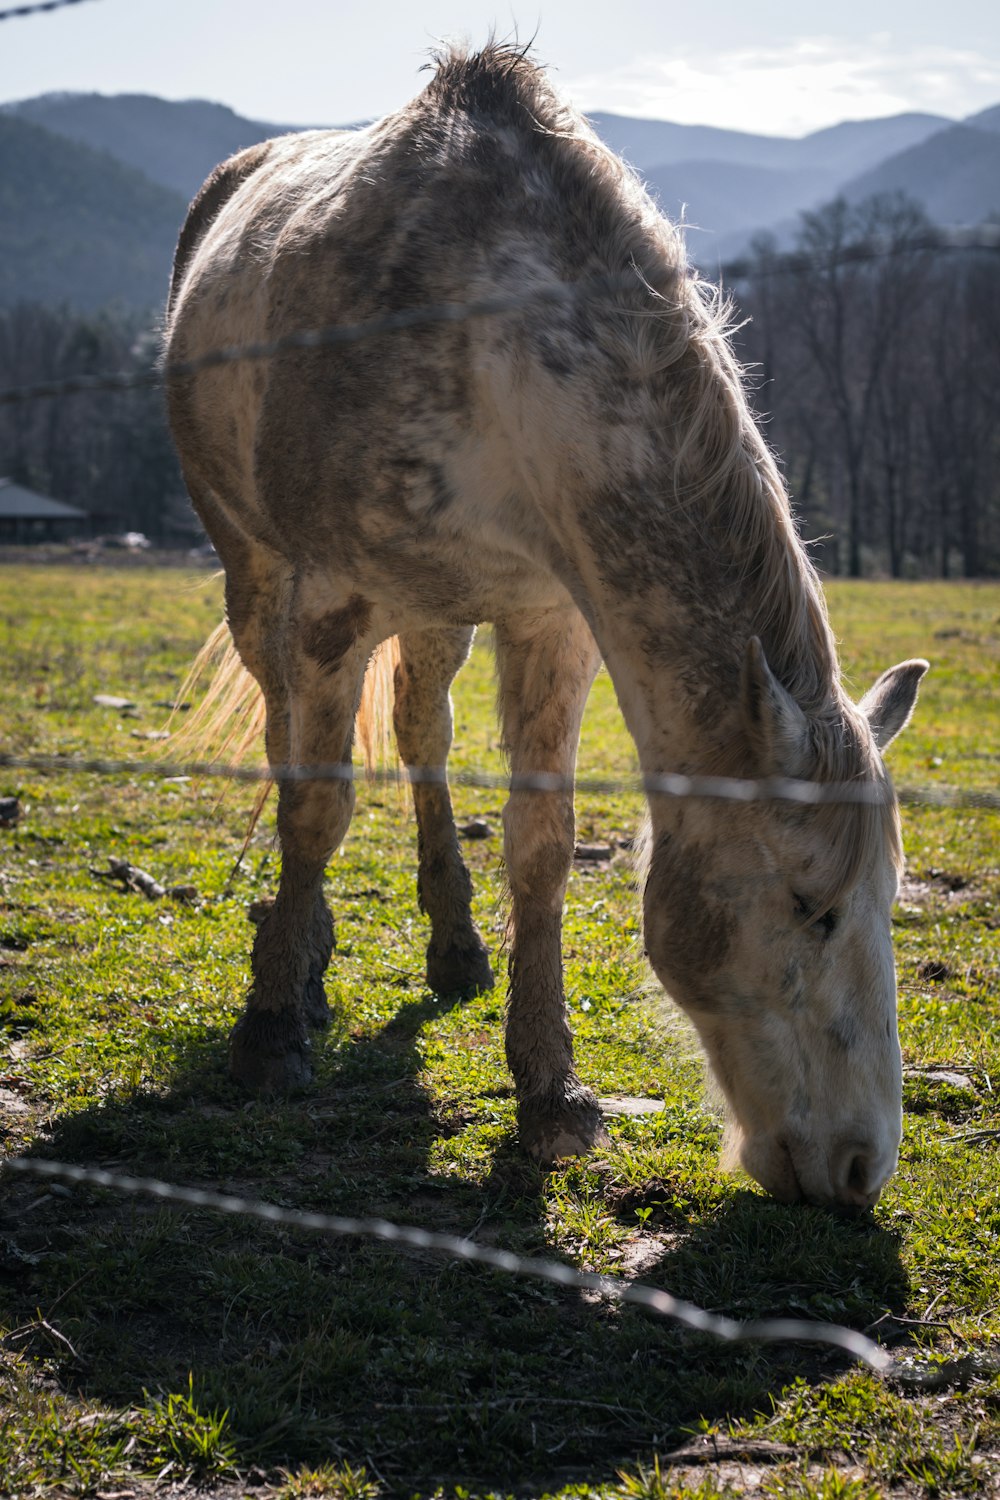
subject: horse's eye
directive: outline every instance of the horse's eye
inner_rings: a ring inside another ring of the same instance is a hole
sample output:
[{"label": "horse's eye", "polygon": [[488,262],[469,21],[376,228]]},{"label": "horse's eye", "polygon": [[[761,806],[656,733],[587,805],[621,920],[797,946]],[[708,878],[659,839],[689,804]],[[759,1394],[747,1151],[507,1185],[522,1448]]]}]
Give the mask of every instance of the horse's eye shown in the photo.
[{"label": "horse's eye", "polygon": [[839,915],[836,910],[829,908],[816,917],[817,904],[800,895],[793,893],[795,915],[802,922],[814,927],[824,940],[830,937],[836,929],[839,922]]},{"label": "horse's eye", "polygon": [[830,937],[837,928],[839,921],[839,915],[834,909],[827,909],[814,925],[821,929],[824,938]]}]

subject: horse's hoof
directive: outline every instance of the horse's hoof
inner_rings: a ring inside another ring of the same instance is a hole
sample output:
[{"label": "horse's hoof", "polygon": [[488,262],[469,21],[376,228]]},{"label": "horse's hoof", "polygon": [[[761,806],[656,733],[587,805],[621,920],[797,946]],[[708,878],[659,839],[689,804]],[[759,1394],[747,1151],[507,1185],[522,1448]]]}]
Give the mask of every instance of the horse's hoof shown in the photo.
[{"label": "horse's hoof", "polygon": [[325,993],[322,977],[310,975],[306,982],[302,999],[302,1009],[307,1026],[314,1030],[325,1030],[331,1025],[332,1015]]},{"label": "horse's hoof", "polygon": [[495,982],[486,947],[476,936],[468,946],[453,945],[445,949],[437,949],[432,942],[427,948],[426,986],[435,994],[470,996],[491,990]]},{"label": "horse's hoof", "polygon": [[523,1100],[518,1107],[518,1123],[521,1142],[528,1154],[541,1165],[549,1165],[563,1158],[587,1155],[592,1149],[610,1144],[597,1099],[589,1089],[577,1084],[560,1096]]},{"label": "horse's hoof", "polygon": [[272,1012],[244,1013],[229,1036],[229,1065],[231,1076],[253,1093],[267,1095],[283,1095],[293,1093],[306,1087],[312,1078],[309,1038],[296,1020],[290,1024],[287,1017],[278,1017]]}]

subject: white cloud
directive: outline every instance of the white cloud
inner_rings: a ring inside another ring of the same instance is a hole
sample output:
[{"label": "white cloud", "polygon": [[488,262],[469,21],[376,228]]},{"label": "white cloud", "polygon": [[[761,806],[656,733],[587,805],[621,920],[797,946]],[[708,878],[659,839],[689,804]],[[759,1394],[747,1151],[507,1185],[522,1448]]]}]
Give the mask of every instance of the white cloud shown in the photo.
[{"label": "white cloud", "polygon": [[581,107],[765,133],[800,134],[846,119],[873,118],[912,110],[934,112],[958,118],[1000,101],[1000,63],[975,52],[948,47],[908,46],[884,32],[858,42],[827,36],[804,37],[781,47],[748,48],[710,53],[685,47],[672,56],[646,55],[608,71],[563,79],[563,85]]}]

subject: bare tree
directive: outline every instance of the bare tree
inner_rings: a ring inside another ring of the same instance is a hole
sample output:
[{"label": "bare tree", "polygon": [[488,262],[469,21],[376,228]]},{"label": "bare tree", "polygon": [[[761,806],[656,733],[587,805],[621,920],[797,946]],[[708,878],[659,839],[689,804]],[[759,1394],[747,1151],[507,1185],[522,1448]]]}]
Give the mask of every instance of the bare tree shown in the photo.
[{"label": "bare tree", "polygon": [[886,567],[894,577],[913,570],[949,572],[957,554],[967,577],[1000,567],[1000,259],[995,252],[955,254],[935,247],[935,232],[918,205],[893,195],[853,206],[840,199],[804,217],[796,251],[782,254],[770,240],[758,240],[739,297],[751,320],[741,333],[743,352],[762,374],[758,403],[769,417],[771,441],[783,460],[807,536],[834,531],[834,544],[820,560],[836,572],[842,560],[853,577],[868,565]]},{"label": "bare tree", "polygon": [[[172,499],[183,494],[183,485],[167,430],[160,391],[85,394],[0,408],[0,473],[90,511],[101,530],[137,529],[160,538]],[[0,312],[0,386],[11,386],[148,365],[155,356],[155,339],[140,319],[111,310],[89,316],[32,304],[23,304]]]}]

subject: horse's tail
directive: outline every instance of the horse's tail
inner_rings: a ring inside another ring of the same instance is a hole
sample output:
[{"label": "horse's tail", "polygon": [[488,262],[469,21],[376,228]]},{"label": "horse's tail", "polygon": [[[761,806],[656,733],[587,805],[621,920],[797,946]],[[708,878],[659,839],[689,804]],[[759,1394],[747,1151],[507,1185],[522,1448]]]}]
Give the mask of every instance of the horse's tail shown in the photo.
[{"label": "horse's tail", "polygon": [[[192,664],[178,694],[178,705],[196,694],[208,673],[211,678],[198,706],[174,737],[173,750],[192,760],[209,760],[238,766],[255,746],[261,744],[266,720],[265,700],[258,684],[243,663],[224,619],[209,636]],[[368,774],[389,760],[395,670],[400,660],[398,637],[392,637],[377,646],[366,671],[356,723],[357,736]]]}]

